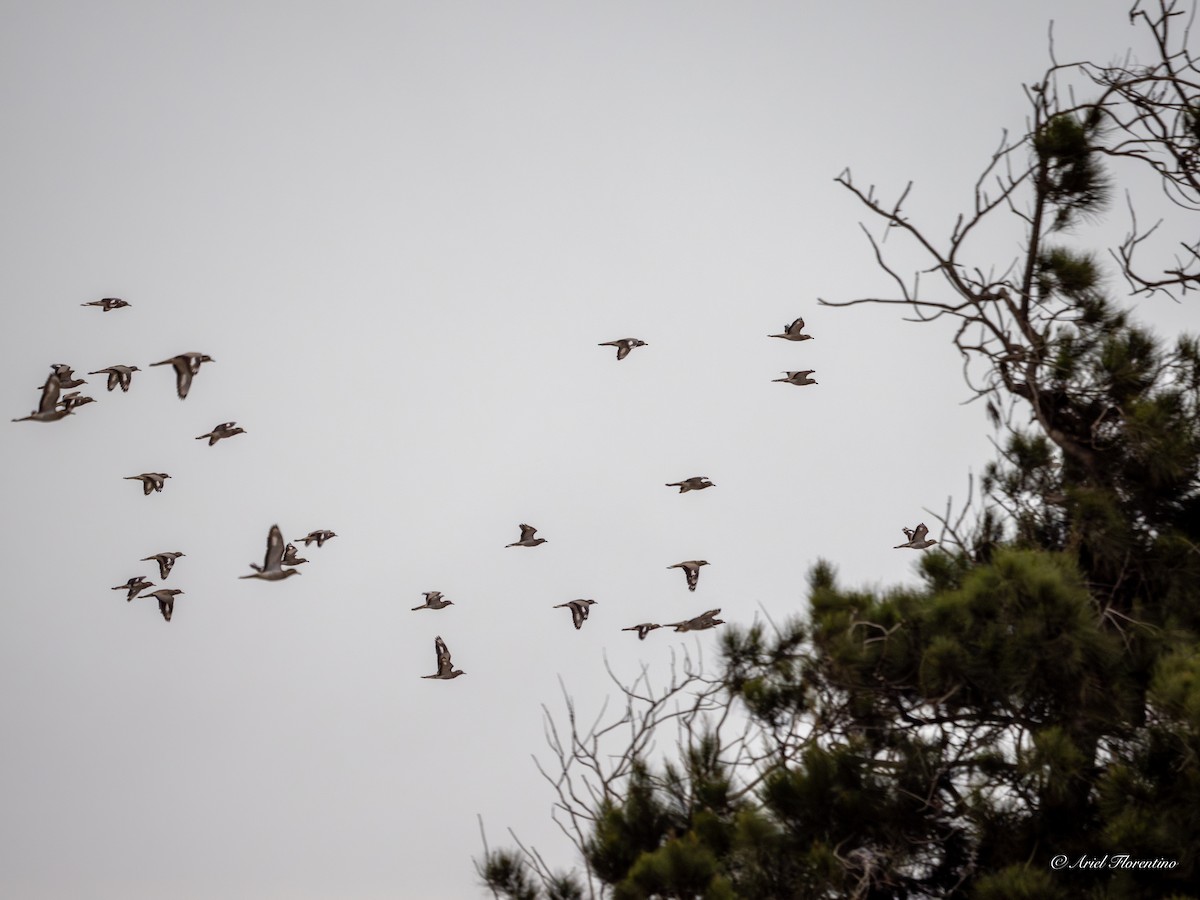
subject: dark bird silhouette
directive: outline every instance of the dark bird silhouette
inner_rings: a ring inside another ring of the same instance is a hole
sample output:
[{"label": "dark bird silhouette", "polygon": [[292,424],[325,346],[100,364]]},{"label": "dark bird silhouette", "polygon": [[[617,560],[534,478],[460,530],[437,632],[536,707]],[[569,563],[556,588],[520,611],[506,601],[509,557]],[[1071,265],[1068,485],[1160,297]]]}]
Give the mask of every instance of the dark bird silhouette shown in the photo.
[{"label": "dark bird silhouette", "polygon": [[420,677],[424,679],[437,679],[448,680],[467,673],[461,670],[454,669],[451,659],[451,654],[442,638],[438,635],[435,639],[435,651],[437,658],[437,673]]}]

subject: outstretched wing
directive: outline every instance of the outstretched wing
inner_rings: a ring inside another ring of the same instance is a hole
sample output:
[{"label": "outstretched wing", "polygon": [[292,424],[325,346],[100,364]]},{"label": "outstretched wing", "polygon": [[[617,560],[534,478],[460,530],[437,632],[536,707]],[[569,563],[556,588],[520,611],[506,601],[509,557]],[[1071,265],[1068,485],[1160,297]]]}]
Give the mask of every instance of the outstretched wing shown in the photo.
[{"label": "outstretched wing", "polygon": [[801,317],[793,321],[790,325],[786,327],[786,331],[790,333],[798,333],[804,329],[805,325],[805,320]]},{"label": "outstretched wing", "polygon": [[435,638],[435,650],[437,657],[438,671],[438,675],[449,674],[452,668],[451,654],[441,636]]},{"label": "outstretched wing", "polygon": [[519,525],[521,534],[519,540],[524,541],[532,539],[536,533],[538,529],[530,525],[523,523]]},{"label": "outstretched wing", "polygon": [[925,540],[928,533],[928,528],[924,523],[920,523],[913,532],[911,538],[915,542],[921,542]]},{"label": "outstretched wing", "polygon": [[44,413],[54,411],[58,404],[61,391],[61,383],[57,374],[52,373],[47,379],[43,386],[43,392],[39,402],[38,413]]},{"label": "outstretched wing", "polygon": [[180,399],[185,399],[189,392],[193,376],[193,371],[187,359],[177,357],[172,362],[177,374],[177,393]]},{"label": "outstretched wing", "polygon": [[284,552],[284,541],[278,524],[271,526],[268,536],[264,565],[264,569],[268,571],[280,569]]},{"label": "outstretched wing", "polygon": [[625,342],[618,343],[617,355],[617,359],[621,360],[628,356],[632,349],[630,345]]}]

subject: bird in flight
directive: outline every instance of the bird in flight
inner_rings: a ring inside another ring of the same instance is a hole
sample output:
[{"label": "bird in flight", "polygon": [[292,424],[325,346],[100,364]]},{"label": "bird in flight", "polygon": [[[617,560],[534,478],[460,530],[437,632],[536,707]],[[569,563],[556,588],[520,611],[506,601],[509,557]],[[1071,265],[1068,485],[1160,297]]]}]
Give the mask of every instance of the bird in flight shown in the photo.
[{"label": "bird in flight", "polygon": [[338,535],[330,530],[314,530],[305,536],[295,540],[298,542],[302,541],[307,548],[314,540],[317,544],[318,548],[322,547],[324,542]]},{"label": "bird in flight", "polygon": [[424,679],[437,679],[448,680],[467,673],[461,670],[454,669],[451,659],[451,654],[442,638],[438,635],[435,639],[435,649],[438,668],[436,674],[420,676]]},{"label": "bird in flight", "polygon": [[91,396],[80,396],[81,391],[73,391],[62,396],[58,404],[65,410],[72,412],[79,407],[96,401]]},{"label": "bird in flight", "polygon": [[720,608],[707,611],[696,617],[680,622],[665,624],[670,627],[674,627],[676,632],[683,632],[709,629],[724,624],[724,620],[713,618],[720,612]]},{"label": "bird in flight", "polygon": [[144,594],[138,599],[147,598],[152,596],[157,599],[160,611],[166,621],[169,623],[172,617],[175,597],[185,592],[178,589],[160,589],[148,594]]},{"label": "bird in flight", "polygon": [[557,605],[552,608],[566,608],[570,609],[575,629],[581,629],[583,622],[588,618],[590,606],[595,604],[596,601],[589,599],[578,599],[562,604]]},{"label": "bird in flight", "polygon": [[908,540],[900,545],[896,545],[893,549],[908,548],[919,550],[927,548],[939,542],[935,540],[927,539],[928,529],[924,523],[920,523],[915,529],[901,528]]},{"label": "bird in flight", "polygon": [[798,386],[802,386],[814,384],[818,384],[818,382],[808,377],[810,375],[815,373],[815,370],[804,370],[802,371],[790,371],[786,372],[787,378],[777,379],[773,379],[773,382],[784,382]]},{"label": "bird in flight", "polygon": [[679,493],[683,493],[695,490],[702,490],[716,485],[704,476],[694,476],[677,483],[669,483],[664,486],[675,486],[680,488]]},{"label": "bird in flight", "polygon": [[772,335],[768,337],[779,338],[791,341],[801,341],[813,339],[812,335],[802,333],[805,323],[803,318],[797,318],[789,325],[784,325],[784,333]]},{"label": "bird in flight", "polygon": [[279,525],[273,525],[268,533],[267,546],[263,566],[259,567],[253,563],[249,564],[256,571],[251,574],[238,577],[242,579],[255,578],[270,581],[282,580],[294,574],[301,574],[297,568],[282,569],[284,550],[284,543]]},{"label": "bird in flight", "polygon": [[441,591],[432,591],[428,592],[424,592],[425,603],[417,607],[412,608],[412,611],[424,609],[440,609],[453,604],[454,601],[444,600]]},{"label": "bird in flight", "polygon": [[611,346],[617,348],[617,360],[622,360],[628,356],[632,349],[647,345],[647,342],[633,338],[625,338],[601,343],[597,346]]},{"label": "bird in flight", "polygon": [[638,635],[639,640],[645,640],[647,634],[652,630],[662,627],[661,625],[652,623],[644,623],[620,630],[624,631],[636,631]]},{"label": "bird in flight", "polygon": [[212,446],[220,440],[234,436],[238,434],[247,433],[240,427],[234,427],[237,423],[232,421],[219,424],[208,433],[202,435],[195,438],[197,440],[208,438],[208,446]]},{"label": "bird in flight", "polygon": [[127,601],[131,601],[136,596],[147,588],[154,586],[154,583],[150,582],[139,576],[132,577],[124,584],[112,588],[112,590],[127,590]]},{"label": "bird in flight", "polygon": [[186,555],[182,552],[163,552],[142,559],[141,561],[156,561],[160,571],[160,578],[166,581],[176,560]]},{"label": "bird in flight", "polygon": [[522,523],[519,526],[521,534],[519,541],[505,546],[512,547],[518,546],[525,547],[533,547],[541,544],[547,542],[547,539],[534,537],[538,529],[530,525]]},{"label": "bird in flight", "polygon": [[106,368],[88,373],[89,374],[107,374],[107,389],[109,393],[119,386],[123,392],[128,392],[131,382],[132,372],[142,371],[136,366],[114,365]]},{"label": "bird in flight", "polygon": [[199,372],[202,362],[216,362],[209,355],[196,352],[187,352],[162,361],[149,364],[152,366],[171,365],[176,372],[177,394],[181,400],[186,398],[190,389],[193,377]]},{"label": "bird in flight", "polygon": [[669,566],[666,568],[683,568],[686,578],[689,591],[695,591],[698,581],[700,566],[710,565],[707,561],[701,560],[690,560]]},{"label": "bird in flight", "polygon": [[59,420],[74,413],[73,409],[67,406],[60,407],[59,398],[61,391],[61,384],[57,376],[52,373],[47,379],[43,386],[38,408],[28,416],[11,420],[15,422],[24,421],[51,422]]},{"label": "bird in flight", "polygon": [[153,491],[162,492],[165,479],[172,477],[165,473],[144,473],[139,475],[125,477],[124,480],[138,480],[143,481],[144,495],[148,495]]},{"label": "bird in flight", "polygon": [[308,559],[297,557],[298,550],[294,543],[289,543],[285,546],[282,564],[294,566],[307,563]]},{"label": "bird in flight", "polygon": [[73,368],[66,364],[52,364],[53,373],[58,377],[61,389],[68,389],[77,387],[87,383],[86,380],[75,378]]},{"label": "bird in flight", "polygon": [[99,307],[105,312],[131,306],[128,302],[118,298],[104,298],[100,300],[83,303],[80,306],[89,307]]}]

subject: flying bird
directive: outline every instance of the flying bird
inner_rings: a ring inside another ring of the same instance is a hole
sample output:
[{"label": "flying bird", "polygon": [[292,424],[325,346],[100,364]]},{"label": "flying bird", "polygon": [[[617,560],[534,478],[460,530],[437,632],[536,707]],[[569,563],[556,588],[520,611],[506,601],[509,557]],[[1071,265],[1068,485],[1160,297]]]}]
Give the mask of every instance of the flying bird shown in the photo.
[{"label": "flying bird", "polygon": [[662,627],[661,625],[652,623],[644,623],[620,630],[624,631],[636,631],[638,635],[639,640],[645,640],[647,634],[652,630]]},{"label": "flying bird", "polygon": [[700,566],[710,565],[707,561],[701,560],[690,560],[669,566],[666,568],[680,568],[684,570],[689,591],[695,591],[698,581]]},{"label": "flying bird", "polygon": [[818,382],[808,377],[816,371],[814,370],[805,370],[801,371],[790,371],[786,372],[788,378],[777,379],[773,379],[773,382],[783,382],[798,386],[803,386],[813,384],[818,384]]},{"label": "flying bird", "polygon": [[318,548],[322,547],[324,542],[338,535],[330,530],[316,530],[303,537],[295,540],[298,542],[302,541],[307,548],[314,540],[317,544]]},{"label": "flying bird", "polygon": [[153,491],[162,492],[164,485],[164,480],[172,477],[168,474],[164,473],[144,473],[139,475],[124,477],[124,480],[139,480],[143,482],[144,495],[148,495]]},{"label": "flying bird", "polygon": [[282,580],[294,574],[301,574],[297,568],[282,569],[284,550],[284,542],[280,528],[277,524],[271,527],[268,534],[267,545],[263,566],[259,567],[253,563],[249,564],[256,572],[238,577],[241,579],[255,578],[270,581]]},{"label": "flying bird", "polygon": [[58,377],[61,389],[70,389],[87,383],[86,380],[79,379],[74,377],[74,371],[71,366],[64,364],[52,364],[51,367],[54,374]]},{"label": "flying bird", "polygon": [[123,392],[128,392],[131,382],[132,372],[142,371],[136,366],[115,365],[91,372],[87,374],[107,374],[107,389],[109,393],[119,386]]},{"label": "flying bird", "polygon": [[575,629],[577,630],[581,629],[583,622],[588,618],[590,606],[597,602],[591,599],[578,599],[562,604],[557,605],[552,608],[566,608],[570,609]]},{"label": "flying bird", "polygon": [[73,409],[59,406],[59,396],[61,392],[61,385],[57,375],[51,374],[47,379],[43,386],[38,408],[28,416],[11,420],[15,422],[24,421],[50,422],[59,420],[68,415],[74,414]]},{"label": "flying bird", "polygon": [[72,412],[79,407],[95,401],[95,399],[89,396],[80,396],[81,391],[73,391],[62,396],[58,404],[65,410]]},{"label": "flying bird", "polygon": [[709,629],[724,624],[724,620],[713,618],[720,612],[720,608],[707,611],[696,617],[680,622],[665,624],[669,627],[674,627],[676,632],[683,632]]},{"label": "flying bird", "polygon": [[617,360],[622,360],[629,355],[632,349],[637,347],[646,346],[647,342],[633,338],[626,338],[597,344],[600,346],[611,346],[617,348]]},{"label": "flying bird", "polygon": [[105,312],[130,306],[132,305],[120,298],[105,298],[100,300],[83,303],[80,306],[89,307],[100,307]]},{"label": "flying bird", "polygon": [[282,565],[290,565],[294,566],[307,563],[308,559],[297,557],[298,550],[294,543],[288,543],[285,547]]},{"label": "flying bird", "polygon": [[142,559],[141,561],[156,561],[158,565],[161,579],[166,580],[168,577],[176,560],[186,555],[182,552],[162,552]]},{"label": "flying bird", "polygon": [[772,335],[768,337],[779,338],[791,341],[801,341],[813,339],[813,335],[801,334],[805,326],[804,318],[797,318],[789,325],[784,325],[784,333]]},{"label": "flying bird", "polygon": [[939,542],[935,540],[927,539],[928,529],[924,523],[920,523],[915,529],[902,528],[903,533],[905,534],[908,540],[900,545],[896,545],[893,549],[908,548],[919,550],[927,548]]},{"label": "flying bird", "polygon": [[716,485],[704,476],[693,476],[680,482],[667,484],[664,486],[676,486],[680,488],[679,493],[683,493],[694,490],[702,490]]},{"label": "flying bird", "polygon": [[172,618],[175,595],[176,596],[185,592],[178,589],[160,589],[149,594],[143,594],[139,599],[147,598],[152,596],[157,599],[160,611],[166,621],[169,622]]},{"label": "flying bird", "polygon": [[438,668],[436,673],[432,675],[420,676],[424,679],[437,679],[448,680],[467,673],[461,670],[454,669],[451,659],[451,654],[442,638],[438,635],[435,639],[435,649]]},{"label": "flying bird", "polygon": [[432,591],[428,592],[424,592],[425,603],[417,607],[412,608],[412,611],[424,609],[440,609],[449,605],[453,605],[453,601],[444,600],[441,592],[437,591]]},{"label": "flying bird", "polygon": [[508,547],[533,547],[541,544],[547,542],[547,539],[534,537],[538,529],[530,525],[522,523],[519,526],[521,534],[519,541],[505,546]]},{"label": "flying bird", "polygon": [[114,590],[127,590],[127,601],[131,601],[136,596],[147,588],[154,586],[154,583],[150,582],[139,576],[136,576],[131,578],[124,584],[111,588]]},{"label": "flying bird", "polygon": [[187,352],[162,361],[149,364],[152,366],[171,365],[176,372],[177,392],[180,399],[185,399],[188,394],[193,378],[199,371],[202,363],[216,361],[209,356],[198,352]]},{"label": "flying bird", "polygon": [[238,434],[247,433],[240,427],[234,427],[237,423],[232,421],[219,424],[208,433],[202,435],[195,438],[197,440],[208,438],[208,446],[212,446],[220,440],[234,436]]}]

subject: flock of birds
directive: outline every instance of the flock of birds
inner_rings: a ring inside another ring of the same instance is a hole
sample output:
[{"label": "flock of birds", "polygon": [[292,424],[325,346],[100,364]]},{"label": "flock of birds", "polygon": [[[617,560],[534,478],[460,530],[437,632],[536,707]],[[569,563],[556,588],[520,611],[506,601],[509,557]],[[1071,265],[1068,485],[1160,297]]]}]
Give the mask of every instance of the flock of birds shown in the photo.
[{"label": "flock of birds", "polygon": [[[285,542],[278,524],[269,529],[263,565],[249,564],[254,571],[239,578],[279,582],[300,573],[296,567],[309,561],[299,556],[298,543],[320,547],[337,534],[329,530],[315,530],[291,543]],[[67,364],[54,364],[43,386],[38,408],[29,415],[12,421],[54,422],[74,413],[77,408],[95,400],[77,390],[64,394],[64,389],[76,388],[88,382],[74,377],[74,370]],[[164,588],[144,593],[155,584],[138,575],[111,589],[127,591],[127,600],[156,598],[164,620],[171,621],[176,597],[185,591]],[[215,361],[205,353],[187,352],[149,365],[174,367],[178,397],[185,400],[202,363]],[[450,680],[466,673],[453,667],[450,651],[441,636],[435,636],[436,672],[421,678]],[[719,607],[678,622],[663,623],[679,632],[707,630],[722,624]],[[142,371],[136,366],[115,365],[87,373],[107,376],[107,390],[129,390],[134,372]],[[907,541],[893,548],[926,549],[938,542],[927,538],[928,529],[923,522],[913,529],[903,528]],[[595,599],[578,599],[552,607],[569,609],[575,629],[582,629]],[[208,446],[246,432],[234,422],[224,422],[194,439],[208,439]],[[682,569],[689,592],[697,589],[701,567],[710,564],[705,560],[688,560],[666,567]],[[145,557],[142,562],[157,562],[161,581],[166,580],[183,551],[168,551]],[[144,495],[162,491],[169,474],[158,471],[124,477],[142,482]],[[534,548],[547,542],[533,525],[520,523],[520,538],[506,547]],[[705,476],[693,476],[665,486],[679,488],[680,494],[717,486]],[[617,361],[625,359],[633,349],[648,345],[644,340],[625,338],[598,344],[616,348]],[[804,318],[797,318],[774,337],[796,342],[813,339],[804,332]],[[411,610],[438,610],[454,604],[438,591],[424,592],[425,602]],[[799,386],[818,384],[810,377],[816,370],[786,371],[787,377],[773,380]],[[131,306],[120,298],[106,298],[80,305],[99,308],[106,312]],[[663,624],[645,622],[620,630],[636,632],[640,641]]]}]

